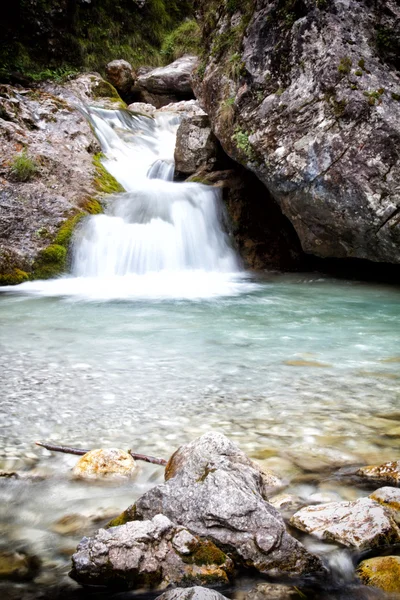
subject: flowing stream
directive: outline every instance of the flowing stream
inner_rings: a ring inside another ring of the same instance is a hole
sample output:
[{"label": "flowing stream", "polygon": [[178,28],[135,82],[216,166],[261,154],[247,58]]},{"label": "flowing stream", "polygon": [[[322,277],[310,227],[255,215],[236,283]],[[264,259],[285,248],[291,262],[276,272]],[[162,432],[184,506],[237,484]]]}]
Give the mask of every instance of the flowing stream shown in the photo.
[{"label": "flowing stream", "polygon": [[[319,493],[334,499],[354,499],[369,493],[336,473],[339,467],[397,459],[400,448],[400,401],[399,290],[394,287],[336,280],[316,274],[268,274],[256,277],[245,272],[224,228],[225,216],[217,190],[197,183],[173,183],[173,156],[178,117],[162,113],[155,120],[122,112],[91,109],[89,115],[105,153],[104,165],[127,190],[107,199],[105,213],[86,218],[74,237],[70,274],[55,280],[29,282],[13,288],[3,288],[0,297],[0,393],[1,399],[0,468],[38,477],[1,480],[2,505],[0,514],[4,539],[8,546],[26,547],[44,557],[46,568],[34,589],[55,588],[67,580],[70,555],[83,533],[79,530],[60,531],[56,521],[74,513],[87,520],[86,533],[133,502],[139,495],[162,479],[162,468],[143,464],[137,481],[122,485],[88,484],[71,480],[69,472],[77,458],[35,448],[35,439],[83,447],[120,447],[167,458],[179,445],[209,430],[221,431],[239,444],[244,451],[289,481],[287,491],[313,501]],[[356,584],[353,565],[357,557],[332,545],[305,542],[325,557],[335,576],[326,589],[317,592],[315,598],[376,598]],[[239,599],[242,584],[226,593]]]}]

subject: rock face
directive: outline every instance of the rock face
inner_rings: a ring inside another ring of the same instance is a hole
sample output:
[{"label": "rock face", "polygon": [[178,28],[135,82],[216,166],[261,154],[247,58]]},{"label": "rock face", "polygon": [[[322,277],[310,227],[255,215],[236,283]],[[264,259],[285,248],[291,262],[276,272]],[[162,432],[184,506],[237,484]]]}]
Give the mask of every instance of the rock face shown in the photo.
[{"label": "rock face", "polygon": [[400,531],[389,511],[370,498],[362,498],[353,502],[336,502],[313,506],[306,506],[293,515],[290,524],[319,538],[338,542],[346,546],[364,549],[400,542]]},{"label": "rock face", "polygon": [[368,466],[360,468],[356,473],[362,477],[363,477],[378,481],[384,483],[390,483],[396,485],[400,484],[400,461],[391,461],[381,465],[375,466]]},{"label": "rock face", "polygon": [[56,240],[61,227],[94,210],[101,210],[101,205],[91,202],[96,195],[94,155],[100,148],[87,122],[71,101],[60,97],[57,91],[51,88],[32,90],[2,85],[0,89],[0,138],[2,153],[0,164],[0,285],[19,283],[31,277],[36,269],[38,277],[45,277],[47,273],[61,271],[66,262],[69,226],[65,230],[61,239]]},{"label": "rock face", "polygon": [[400,556],[385,556],[383,557],[376,557],[362,561],[358,567],[357,572],[358,575],[364,584],[380,588],[386,592],[400,592]]},{"label": "rock face", "polygon": [[213,590],[207,589],[197,586],[193,587],[184,589],[176,589],[166,592],[157,598],[156,600],[228,600],[226,597],[217,592]]},{"label": "rock face", "polygon": [[212,132],[208,116],[204,115],[198,116],[185,117],[178,128],[174,160],[175,158],[175,170],[179,173],[186,174],[186,175],[195,173],[200,167],[211,171],[217,160],[218,146],[217,140]]},{"label": "rock face", "polygon": [[221,434],[209,433],[178,449],[167,464],[165,474],[166,482],[152,489],[141,497],[136,503],[135,518],[150,519],[160,512],[197,535],[210,540],[232,555],[238,565],[255,568],[262,572],[291,573],[306,573],[322,569],[318,558],[312,555],[296,540],[287,533],[283,520],[278,511],[265,500],[267,493],[282,483],[273,474],[265,474],[234,444]]},{"label": "rock face", "polygon": [[160,514],[148,521],[136,521],[106,530],[100,529],[93,538],[83,538],[72,558],[73,567],[70,576],[81,584],[88,585],[102,585],[129,588],[144,586],[165,587],[169,584],[189,584],[200,585],[210,583],[227,583],[233,564],[227,556],[210,542],[200,540],[183,527],[177,526],[166,517]]},{"label": "rock face", "polygon": [[122,60],[115,60],[110,62],[106,66],[106,72],[107,80],[121,93],[126,94],[130,92],[134,84],[134,79],[133,74],[132,67],[129,62]]},{"label": "rock face", "polygon": [[137,80],[136,91],[140,93],[142,101],[152,104],[158,108],[173,102],[193,98],[193,93],[191,81],[192,72],[198,63],[198,57],[187,55],[178,59],[166,67],[160,67],[138,76]]},{"label": "rock face", "polygon": [[333,1],[297,0],[288,4],[275,0],[221,4],[215,1],[198,0],[203,26],[203,42],[209,58],[201,63],[195,78],[195,91],[201,105],[209,114],[214,132],[228,154],[254,172],[269,190],[295,228],[305,252],[321,257],[356,258],[395,263],[400,263],[400,208],[398,202],[400,187],[400,148],[399,4],[391,0]]},{"label": "rock face", "polygon": [[137,471],[137,466],[136,462],[131,455],[124,451],[119,449],[111,448],[113,449],[96,449],[92,450],[81,457],[73,469],[73,475],[77,478],[85,478],[89,479],[120,476],[133,477]]}]

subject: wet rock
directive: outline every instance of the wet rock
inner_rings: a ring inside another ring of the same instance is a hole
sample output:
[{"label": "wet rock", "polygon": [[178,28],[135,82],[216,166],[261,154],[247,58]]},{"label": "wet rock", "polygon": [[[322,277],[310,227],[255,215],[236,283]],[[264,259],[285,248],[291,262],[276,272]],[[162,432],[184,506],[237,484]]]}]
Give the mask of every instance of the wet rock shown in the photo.
[{"label": "wet rock", "polygon": [[70,576],[83,585],[101,585],[133,588],[142,586],[163,587],[169,584],[188,584],[201,585],[227,583],[233,567],[232,561],[211,542],[199,539],[183,527],[176,525],[163,515],[158,514],[152,520],[134,521],[118,527],[113,527],[107,530],[101,529],[91,538],[83,538],[72,558],[73,567]]},{"label": "wet rock", "polygon": [[305,597],[300,594],[298,590],[288,585],[264,583],[266,584],[259,584],[245,595],[244,600],[295,600]]},{"label": "wet rock", "polygon": [[136,518],[148,519],[159,513],[190,529],[193,533],[211,540],[233,556],[237,564],[255,568],[262,572],[272,571],[280,573],[306,573],[322,569],[318,558],[308,553],[304,547],[287,532],[281,514],[265,500],[277,483],[277,477],[269,477],[234,444],[221,434],[209,433],[179,448],[170,459],[165,470],[166,482],[153,488],[139,499],[135,506]]},{"label": "wet rock", "polygon": [[105,69],[108,82],[112,84],[120,93],[125,94],[129,93],[134,84],[134,79],[132,67],[130,63],[124,60],[113,60],[107,64]]},{"label": "wet rock", "polygon": [[400,489],[392,487],[387,486],[378,489],[369,496],[371,499],[381,504],[388,509],[389,509],[393,516],[393,517],[398,524],[400,523]]},{"label": "wet rock", "polygon": [[361,461],[358,456],[353,454],[341,451],[335,448],[322,447],[298,444],[295,448],[289,448],[287,454],[291,459],[295,465],[307,472],[317,472],[335,469],[347,465],[357,464]]},{"label": "wet rock", "polygon": [[150,104],[142,102],[134,102],[128,106],[128,110],[129,110],[133,112],[145,115],[145,116],[154,117],[154,116],[156,109],[152,104]]},{"label": "wet rock", "polygon": [[6,579],[21,582],[31,580],[37,576],[40,570],[40,560],[35,556],[30,555],[23,551],[10,551],[0,550],[0,580]]},{"label": "wet rock", "polygon": [[112,84],[105,80],[97,73],[83,73],[65,83],[62,87],[60,86],[56,89],[59,93],[64,95],[69,99],[73,100],[74,97],[84,103],[84,104],[112,110],[124,108],[126,106],[119,95],[116,89]]},{"label": "wet rock", "polygon": [[138,76],[135,90],[139,92],[144,102],[148,102],[159,108],[176,101],[193,98],[193,93],[191,81],[191,73],[198,63],[198,57],[186,55],[167,66],[154,69],[144,74]]},{"label": "wet rock", "polygon": [[197,100],[185,100],[179,102],[171,103],[160,108],[157,112],[167,112],[182,113],[189,117],[194,116],[205,116],[206,114],[199,104]]},{"label": "wet rock", "polygon": [[400,485],[400,460],[398,461],[390,461],[381,465],[377,466],[370,466],[362,467],[357,471],[357,475],[384,483],[385,482],[390,483],[394,485]]},{"label": "wet rock", "polygon": [[294,512],[304,505],[305,501],[299,497],[289,494],[282,493],[277,495],[271,496],[268,501],[277,509],[286,513],[291,511]]},{"label": "wet rock", "polygon": [[324,539],[338,542],[346,546],[363,549],[387,545],[393,543],[400,542],[400,531],[389,511],[370,498],[362,498],[353,502],[336,502],[314,506],[304,507],[294,514],[290,521],[291,525],[320,539]]},{"label": "wet rock", "polygon": [[130,454],[120,449],[113,448],[111,449],[96,449],[92,450],[81,457],[73,469],[73,475],[78,478],[89,478],[89,479],[113,476],[124,476],[131,477],[135,475],[137,471],[137,464]]},{"label": "wet rock", "polygon": [[228,600],[226,597],[214,590],[204,588],[202,587],[196,586],[190,588],[180,589],[176,589],[168,591],[161,595],[155,600]]},{"label": "wet rock", "polygon": [[395,592],[400,593],[400,556],[385,556],[383,557],[377,557],[365,560],[361,562],[357,569],[357,573],[361,580],[364,584],[380,588],[386,592]]},{"label": "wet rock", "polygon": [[327,1],[302,0],[289,7],[275,0],[236,3],[236,11],[230,10],[229,4],[220,7],[210,27],[208,0],[199,0],[198,5],[199,18],[203,25],[203,46],[209,50],[195,76],[196,96],[210,117],[213,130],[226,152],[255,173],[272,194],[296,230],[304,251],[320,257],[357,258],[380,262],[400,263],[400,231],[398,199],[400,180],[400,159],[397,149],[400,143],[399,28],[399,3],[388,0],[373,4],[367,0]]},{"label": "wet rock", "polygon": [[208,116],[204,115],[198,116],[185,117],[178,128],[174,158],[176,171],[186,175],[195,173],[201,167],[205,170],[211,171],[217,161],[218,145],[217,140],[212,132]]}]

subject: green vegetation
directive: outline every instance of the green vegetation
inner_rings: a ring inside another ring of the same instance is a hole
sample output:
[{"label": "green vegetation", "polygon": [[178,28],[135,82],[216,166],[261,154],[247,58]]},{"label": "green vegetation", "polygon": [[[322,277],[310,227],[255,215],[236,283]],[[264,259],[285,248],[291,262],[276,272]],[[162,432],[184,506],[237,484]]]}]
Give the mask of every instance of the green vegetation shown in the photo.
[{"label": "green vegetation", "polygon": [[391,94],[392,99],[396,101],[400,101],[400,94],[393,92]]},{"label": "green vegetation", "polygon": [[363,74],[362,70],[360,69],[359,69],[355,71],[355,75],[358,76],[362,76]]},{"label": "green vegetation", "polygon": [[201,541],[192,548],[192,554],[185,560],[186,556],[184,559],[185,563],[187,560],[199,566],[206,565],[217,565],[219,566],[224,564],[226,560],[226,555],[212,542],[207,540],[205,541]]},{"label": "green vegetation", "polygon": [[55,277],[61,274],[66,269],[67,263],[67,248],[57,244],[51,244],[40,252],[38,257],[33,266],[33,279],[47,279]]},{"label": "green vegetation", "polygon": [[113,519],[106,524],[105,528],[107,529],[111,527],[121,526],[131,521],[139,520],[136,514],[136,505],[132,505],[129,507],[118,516]]},{"label": "green vegetation", "polygon": [[201,31],[196,21],[192,20],[186,20],[170,33],[166,35],[161,47],[161,54],[167,63],[177,59],[185,54],[192,54],[199,55],[201,50]]},{"label": "green vegetation", "polygon": [[358,61],[358,67],[359,65],[360,69],[365,70],[365,60],[366,59],[362,58]]},{"label": "green vegetation", "polygon": [[346,56],[342,57],[340,61],[337,69],[340,74],[344,75],[349,74],[351,71],[352,64],[352,60],[350,57]]},{"label": "green vegetation", "polygon": [[232,97],[225,100],[221,103],[219,112],[222,120],[225,124],[229,126],[233,123],[235,114],[234,103],[236,98]]},{"label": "green vegetation", "polygon": [[16,268],[8,272],[0,274],[0,286],[11,285],[16,285],[24,282],[25,281],[29,280],[29,275],[24,271]]},{"label": "green vegetation", "polygon": [[124,192],[124,189],[110,173],[106,170],[101,161],[101,159],[105,156],[101,153],[99,153],[94,156],[93,161],[96,171],[95,185],[98,192],[105,194],[111,194],[115,193]]},{"label": "green vegetation", "polygon": [[233,134],[231,138],[235,145],[238,150],[245,155],[248,160],[254,160],[254,152],[250,142],[248,133],[240,129],[236,129],[235,133]]},{"label": "green vegetation", "polygon": [[236,52],[236,53],[232,54],[228,61],[229,69],[229,74],[232,79],[236,81],[240,79],[240,77],[245,75],[246,71],[245,65],[240,54]]},{"label": "green vegetation", "polygon": [[386,91],[382,88],[377,89],[379,90],[373,91],[364,91],[364,96],[368,97],[368,102],[371,106],[375,105],[377,101],[380,101],[381,97],[384,93]]},{"label": "green vegetation", "polygon": [[26,182],[34,177],[38,170],[38,166],[35,160],[31,159],[27,154],[26,150],[24,150],[16,156],[15,156],[11,164],[11,173],[13,177],[16,181],[22,182]]},{"label": "green vegetation", "polygon": [[128,60],[134,68],[144,64],[155,65],[163,64],[163,56],[160,51],[166,36],[187,18],[191,18],[195,12],[191,0],[147,0],[142,9],[130,0],[98,0],[91,2],[66,2],[62,0],[20,0],[2,12],[3,35],[0,41],[0,80],[6,81],[13,77],[12,73],[18,73],[35,80],[52,79],[58,80],[80,70],[91,70],[103,72],[108,61],[118,58]]}]

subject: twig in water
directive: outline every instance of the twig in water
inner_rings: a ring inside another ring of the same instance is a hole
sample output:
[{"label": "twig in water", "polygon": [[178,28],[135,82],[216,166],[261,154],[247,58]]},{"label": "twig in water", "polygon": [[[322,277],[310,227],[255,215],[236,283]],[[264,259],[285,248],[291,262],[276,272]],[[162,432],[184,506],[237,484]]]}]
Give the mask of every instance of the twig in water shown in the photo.
[{"label": "twig in water", "polygon": [[[81,456],[89,452],[90,450],[57,445],[52,444],[43,442],[34,442],[39,446],[51,451],[59,452],[64,453]],[[154,464],[165,466],[168,462],[162,458],[158,458],[141,454],[134,453],[132,450],[128,450],[128,453],[136,460],[148,462]]]}]

